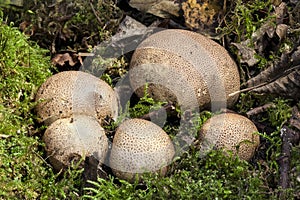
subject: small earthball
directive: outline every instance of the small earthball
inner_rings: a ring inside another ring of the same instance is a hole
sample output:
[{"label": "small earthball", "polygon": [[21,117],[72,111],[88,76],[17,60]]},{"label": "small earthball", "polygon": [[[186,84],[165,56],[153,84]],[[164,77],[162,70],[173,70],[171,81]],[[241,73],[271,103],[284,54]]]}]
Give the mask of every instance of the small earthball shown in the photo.
[{"label": "small earthball", "polygon": [[116,94],[112,88],[104,81],[88,73],[80,71],[65,71],[56,74],[48,78],[40,87],[36,95],[36,102],[38,102],[36,107],[37,115],[41,121],[48,125],[52,123],[57,119],[69,117],[73,114],[84,114],[96,117],[101,124],[102,119],[108,116],[116,120],[118,113],[118,103]]},{"label": "small earthball", "polygon": [[144,95],[144,87],[147,82],[148,86],[148,93],[154,100],[177,102],[183,109],[190,108],[201,108],[210,106],[213,111],[223,107],[230,107],[236,102],[238,95],[230,96],[228,95],[240,89],[240,80],[237,66],[224,47],[210,39],[200,34],[191,31],[175,29],[168,29],[153,34],[144,40],[136,49],[131,59],[129,75],[131,86],[140,98]]},{"label": "small earthball", "polygon": [[43,139],[46,145],[46,151],[50,162],[54,168],[58,171],[70,165],[73,160],[81,157],[90,156],[94,156],[100,163],[104,163],[108,149],[108,140],[104,130],[100,125],[97,120],[93,117],[85,115],[75,115],[74,117],[68,118],[59,119],[52,123],[46,130],[44,134]]},{"label": "small earthball", "polygon": [[213,147],[218,149],[222,149],[231,151],[235,153],[242,159],[249,161],[252,157],[256,149],[260,142],[258,134],[254,134],[259,131],[258,130],[252,121],[245,117],[241,115],[232,113],[222,113],[214,116],[206,121],[200,131],[199,137],[200,145],[200,149],[201,153],[205,153]]},{"label": "small earthball", "polygon": [[155,124],[149,121],[141,119],[128,119],[121,123],[117,129],[114,138],[110,158],[110,166],[117,177],[132,182],[134,181],[137,175],[140,179],[140,175],[146,172],[157,172],[163,176],[167,173],[167,166],[171,163],[175,153],[174,146],[170,138],[165,131]]}]

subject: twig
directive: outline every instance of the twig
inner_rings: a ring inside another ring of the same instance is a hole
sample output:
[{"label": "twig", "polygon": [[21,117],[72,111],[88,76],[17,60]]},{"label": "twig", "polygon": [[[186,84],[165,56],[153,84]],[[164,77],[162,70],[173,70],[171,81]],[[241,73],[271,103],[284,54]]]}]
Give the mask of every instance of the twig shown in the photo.
[{"label": "twig", "polygon": [[[44,162],[48,167],[53,168],[44,158],[35,151],[31,151],[43,161],[41,162]],[[47,159],[49,156],[46,158]]]},{"label": "twig", "polygon": [[[282,144],[282,152],[281,156],[278,161],[280,168],[279,167],[280,176],[279,183],[279,187],[284,190],[290,187],[289,176],[290,167],[291,153],[292,144],[297,142],[298,141],[300,136],[299,132],[293,130],[284,125],[281,130]],[[285,199],[285,191],[281,191],[279,194],[279,198],[281,199]]]},{"label": "twig", "polygon": [[254,108],[247,112],[246,114],[248,117],[259,114],[266,111],[266,110],[270,108],[275,107],[275,104],[273,103],[267,103],[269,104],[265,104],[265,105]]},{"label": "twig", "polygon": [[247,88],[237,91],[234,92],[229,94],[228,96],[230,96],[228,97],[234,96],[243,92],[247,92],[252,90],[263,86],[269,83],[264,83],[251,87]]},{"label": "twig", "polygon": [[100,25],[102,24],[102,21],[97,14],[95,9],[92,3],[92,1],[89,2],[89,3],[93,12],[93,13],[95,16]]}]

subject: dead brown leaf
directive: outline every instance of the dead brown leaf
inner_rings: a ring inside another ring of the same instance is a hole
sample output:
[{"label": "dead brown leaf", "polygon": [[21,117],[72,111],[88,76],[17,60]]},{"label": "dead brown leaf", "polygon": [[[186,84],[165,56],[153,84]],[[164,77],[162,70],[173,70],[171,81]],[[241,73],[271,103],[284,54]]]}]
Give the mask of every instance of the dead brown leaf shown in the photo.
[{"label": "dead brown leaf", "polygon": [[240,43],[232,43],[236,48],[237,46],[239,57],[240,55],[240,62],[242,63],[246,63],[249,67],[253,66],[259,62],[259,60],[255,58],[256,51],[252,48],[251,48],[244,44]]},{"label": "dead brown leaf", "polygon": [[52,63],[55,65],[61,66],[65,66],[67,64],[71,66],[71,67],[75,66],[75,64],[79,61],[74,61],[73,57],[69,54],[71,53],[64,53],[62,54],[56,54],[52,59]]},{"label": "dead brown leaf", "polygon": [[253,92],[262,93],[268,93],[275,94],[292,98],[296,100],[300,100],[300,69],[296,69],[298,70],[293,71],[286,75],[277,79],[276,80],[265,85],[252,90]]},{"label": "dead brown leaf", "polygon": [[287,15],[287,6],[285,2],[282,2],[277,6],[275,8],[276,24],[282,24],[286,15]]},{"label": "dead brown leaf", "polygon": [[296,47],[293,51],[284,53],[282,54],[280,59],[276,60],[273,64],[261,72],[256,76],[250,79],[246,83],[246,88],[229,95],[233,95],[242,92],[250,91],[258,93],[263,93],[276,94],[282,96],[288,97],[296,100],[300,100],[300,45],[297,49]]},{"label": "dead brown leaf", "polygon": [[281,41],[286,38],[287,31],[288,29],[288,25],[284,24],[280,24],[276,27],[276,31],[275,31],[280,40]]},{"label": "dead brown leaf", "polygon": [[169,18],[173,16],[179,16],[179,11],[180,9],[179,2],[175,0],[130,0],[129,5],[134,8],[138,9],[140,11],[149,13],[157,16],[163,18]]},{"label": "dead brown leaf", "polygon": [[283,53],[280,59],[276,61],[270,66],[256,76],[248,80],[246,84],[247,88],[242,91],[250,91],[260,93],[268,93],[275,94],[292,98],[296,100],[300,100],[300,55],[300,46],[292,52],[287,53]]},{"label": "dead brown leaf", "polygon": [[[257,30],[252,34],[251,38],[241,42],[242,46],[237,47],[240,55],[243,59],[241,60],[245,63],[250,64],[250,66],[257,64],[254,57],[251,61],[250,55],[252,56],[256,54],[263,56],[267,54],[266,49],[269,51],[277,51],[280,44],[286,37],[287,31],[289,27],[288,25],[283,23],[287,15],[287,7],[286,3],[282,2],[277,6],[272,15],[276,18],[271,18],[267,21]],[[249,46],[250,44],[254,44],[254,48],[251,49]],[[238,45],[233,44],[236,46]]]}]

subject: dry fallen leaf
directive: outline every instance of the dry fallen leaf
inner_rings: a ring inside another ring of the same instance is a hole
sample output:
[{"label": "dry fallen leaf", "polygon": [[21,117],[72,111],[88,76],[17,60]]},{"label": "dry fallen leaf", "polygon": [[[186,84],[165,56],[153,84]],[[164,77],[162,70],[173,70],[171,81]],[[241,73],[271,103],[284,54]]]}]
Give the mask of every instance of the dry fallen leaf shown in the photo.
[{"label": "dry fallen leaf", "polygon": [[[241,42],[238,44],[233,42],[233,45],[237,47],[239,56],[241,57],[241,62],[249,65],[247,66],[253,66],[258,63],[258,60],[253,56],[257,54],[257,55],[263,56],[266,54],[266,50],[269,51],[277,51],[281,43],[286,37],[287,31],[289,27],[288,25],[283,23],[284,19],[287,14],[287,8],[286,3],[282,2],[276,7],[274,12],[272,15],[276,18],[271,18],[267,21],[258,29],[252,34],[251,38]],[[255,47],[250,47],[250,45],[253,46]]]},{"label": "dry fallen leaf", "polygon": [[150,13],[159,17],[164,18],[169,18],[173,16],[179,16],[179,9],[180,11],[179,1],[173,0],[130,0],[129,5],[134,8],[138,9],[140,11]]},{"label": "dry fallen leaf", "polygon": [[280,24],[276,27],[276,31],[275,31],[281,42],[284,38],[285,38],[287,33],[288,27],[288,25],[284,24]]},{"label": "dry fallen leaf", "polygon": [[71,53],[65,53],[63,54],[56,54],[52,59],[52,63],[55,65],[61,66],[65,66],[67,64],[71,66],[71,67],[75,66],[75,64],[79,61],[74,61],[74,60],[70,54]]},{"label": "dry fallen leaf", "polygon": [[242,63],[246,63],[249,67],[253,66],[259,62],[259,60],[255,58],[256,51],[252,48],[251,48],[244,44],[240,43],[232,43],[236,48],[237,46],[239,57],[240,55],[240,62]]},{"label": "dry fallen leaf", "polygon": [[296,100],[300,100],[300,69],[298,69],[286,75],[277,79],[276,80],[265,85],[252,90],[253,92],[262,93],[268,93],[275,94],[292,98]]},{"label": "dry fallen leaf", "polygon": [[297,66],[299,69],[300,59],[300,47],[289,53],[284,53],[282,54],[280,59],[276,61],[270,66],[256,76],[247,81],[246,85],[249,87],[254,87],[260,85],[269,83],[274,81],[279,78],[289,74],[290,73],[297,69]]},{"label": "dry fallen leaf", "polygon": [[275,8],[276,24],[282,24],[284,20],[285,15],[286,16],[288,8],[287,10],[287,6],[285,2],[282,2],[277,6]]},{"label": "dry fallen leaf", "polygon": [[276,94],[281,96],[285,96],[296,100],[300,100],[300,45],[298,48],[288,53],[283,53],[280,60],[275,61],[272,65],[261,72],[256,76],[252,78],[246,82],[246,88],[236,92],[229,95],[233,95],[242,92],[250,91],[258,93],[263,93]]},{"label": "dry fallen leaf", "polygon": [[101,52],[101,57],[106,58],[114,58],[118,57],[124,53],[126,53],[135,50],[139,44],[148,34],[152,33],[155,28],[156,27],[148,27],[146,26],[129,16],[126,16],[119,26],[116,34],[112,36],[110,40],[103,42],[96,47],[95,50],[100,49],[105,49],[105,51]]}]

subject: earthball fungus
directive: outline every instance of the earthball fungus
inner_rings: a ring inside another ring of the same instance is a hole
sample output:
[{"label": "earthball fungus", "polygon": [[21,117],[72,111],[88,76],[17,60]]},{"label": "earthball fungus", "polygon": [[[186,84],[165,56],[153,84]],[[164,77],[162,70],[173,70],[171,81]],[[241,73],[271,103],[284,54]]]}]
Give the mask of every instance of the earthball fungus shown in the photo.
[{"label": "earthball fungus", "polygon": [[172,161],[175,151],[172,141],[165,131],[155,124],[149,121],[141,119],[128,119],[120,124],[116,131],[113,141],[110,158],[110,166],[117,177],[123,179],[133,182],[136,176],[140,177],[141,174],[145,172],[157,172],[163,176],[167,173],[167,167]]},{"label": "earthball fungus", "polygon": [[100,163],[104,163],[106,156],[108,148],[108,140],[104,130],[100,125],[97,120],[93,117],[85,115],[75,115],[74,117],[68,118],[59,119],[52,123],[46,130],[44,134],[43,139],[46,145],[46,150],[49,160],[52,165],[56,170],[60,170],[70,165],[73,160],[81,157],[90,156],[94,156]]},{"label": "earthball fungus", "polygon": [[191,31],[175,29],[168,29],[153,34],[144,40],[136,49],[131,59],[129,75],[131,85],[139,97],[144,96],[144,85],[148,82],[148,94],[156,100],[176,102],[185,108],[202,108],[209,105],[213,109],[218,109],[221,107],[231,107],[237,99],[237,95],[233,96],[228,95],[240,89],[240,80],[237,66],[226,50],[222,46],[210,39],[200,34]]},{"label": "earthball fungus", "polygon": [[239,158],[246,160],[250,160],[254,154],[255,151],[260,142],[258,134],[254,134],[259,131],[258,130],[252,121],[245,117],[241,115],[232,113],[222,113],[214,116],[207,120],[203,125],[200,131],[199,137],[200,145],[200,152],[205,153],[213,147],[215,147],[218,149],[222,149],[231,151],[239,156]]},{"label": "earthball fungus", "polygon": [[104,81],[88,73],[80,71],[65,71],[56,74],[48,78],[40,87],[36,95],[36,100],[38,103],[36,108],[37,114],[41,122],[43,122],[48,126],[56,120],[61,118],[70,117],[74,114],[84,114],[96,117],[100,123],[103,118],[109,116],[115,119],[118,114],[118,104],[117,97],[113,89]]}]

